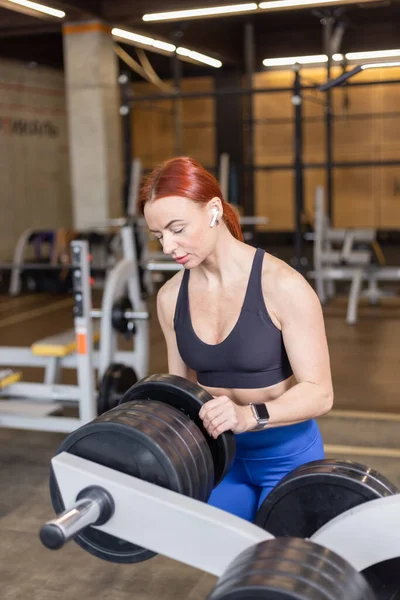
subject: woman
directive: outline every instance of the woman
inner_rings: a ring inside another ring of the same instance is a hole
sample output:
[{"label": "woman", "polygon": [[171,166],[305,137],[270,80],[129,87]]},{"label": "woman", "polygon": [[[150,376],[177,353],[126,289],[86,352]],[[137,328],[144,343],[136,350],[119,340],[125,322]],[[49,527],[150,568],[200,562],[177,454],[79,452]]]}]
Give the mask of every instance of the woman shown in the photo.
[{"label": "woman", "polygon": [[236,434],[237,454],[233,466],[222,482],[213,491],[208,503],[251,521],[267,495],[283,476],[301,464],[324,458],[323,444],[315,418],[327,413],[334,403],[328,350],[321,307],[317,296],[303,277],[284,262],[261,250],[244,243],[236,211],[223,199],[217,180],[193,159],[178,157],[165,162],[151,173],[142,190],[141,207],[149,228],[161,243],[163,251],[184,267],[162,286],[157,297],[158,316],[167,346],[169,372],[195,381],[215,397],[203,406],[200,415],[209,434],[215,438],[228,429]]}]

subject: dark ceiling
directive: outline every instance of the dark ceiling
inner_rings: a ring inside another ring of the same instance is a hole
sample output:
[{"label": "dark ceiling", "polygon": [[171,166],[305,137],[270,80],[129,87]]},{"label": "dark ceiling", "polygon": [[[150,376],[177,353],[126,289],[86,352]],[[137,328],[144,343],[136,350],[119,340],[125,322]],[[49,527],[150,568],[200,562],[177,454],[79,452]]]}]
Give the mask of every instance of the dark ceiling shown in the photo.
[{"label": "dark ceiling", "polygon": [[[258,12],[253,14],[172,22],[156,23],[143,22],[142,15],[146,13],[230,4],[235,1],[185,0],[67,0],[42,0],[43,4],[62,9],[68,14],[64,20],[30,16],[5,8],[8,0],[0,0],[0,56],[63,68],[62,23],[96,18],[100,18],[113,25],[172,41],[178,36],[179,44],[220,59],[224,64],[223,69],[244,70],[244,25],[249,22],[254,25],[255,70],[262,70],[262,58],[323,53],[323,27],[320,21],[326,16],[334,16],[336,24],[340,22],[346,24],[340,52],[400,48],[400,0],[389,0],[321,9],[306,9],[278,12]],[[148,51],[148,56],[153,66],[161,77],[169,77],[171,73],[171,58]],[[183,62],[183,75],[215,74],[215,69]],[[125,50],[135,57],[134,47],[124,45]]]}]

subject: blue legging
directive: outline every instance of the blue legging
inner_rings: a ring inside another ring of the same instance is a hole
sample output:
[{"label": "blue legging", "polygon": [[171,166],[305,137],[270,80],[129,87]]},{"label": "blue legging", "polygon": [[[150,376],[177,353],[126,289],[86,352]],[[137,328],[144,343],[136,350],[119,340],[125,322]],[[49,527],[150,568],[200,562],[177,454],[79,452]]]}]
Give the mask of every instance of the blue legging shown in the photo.
[{"label": "blue legging", "polygon": [[236,442],[237,446],[236,457],[230,470],[219,485],[214,489],[209,499],[208,503],[212,505],[249,521],[253,521],[258,509],[270,492],[284,476],[297,467],[306,463],[324,458],[324,447],[319,429],[314,419],[306,422],[290,426],[268,429],[258,432],[252,432],[236,435]]}]

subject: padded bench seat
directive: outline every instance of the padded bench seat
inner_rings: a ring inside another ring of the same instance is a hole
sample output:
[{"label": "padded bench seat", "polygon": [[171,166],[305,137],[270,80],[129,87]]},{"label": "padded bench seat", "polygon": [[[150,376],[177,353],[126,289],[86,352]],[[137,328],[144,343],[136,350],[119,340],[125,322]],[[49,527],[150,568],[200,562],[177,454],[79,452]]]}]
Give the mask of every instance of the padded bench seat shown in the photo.
[{"label": "padded bench seat", "polygon": [[[77,348],[76,334],[74,328],[39,340],[30,346],[33,354],[38,356],[59,357],[64,357],[75,352]],[[93,325],[93,342],[97,342],[100,338],[100,332],[99,323],[97,326]]]},{"label": "padded bench seat", "polygon": [[0,370],[0,390],[2,390],[15,383],[21,380],[22,374],[20,371],[14,371],[11,369],[4,369]]}]

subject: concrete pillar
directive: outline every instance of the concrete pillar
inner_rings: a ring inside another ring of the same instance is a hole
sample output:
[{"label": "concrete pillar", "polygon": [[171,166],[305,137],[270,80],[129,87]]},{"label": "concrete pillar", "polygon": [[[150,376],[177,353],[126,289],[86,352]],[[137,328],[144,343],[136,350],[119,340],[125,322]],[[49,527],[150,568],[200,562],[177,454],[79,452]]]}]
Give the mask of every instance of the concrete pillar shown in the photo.
[{"label": "concrete pillar", "polygon": [[63,38],[69,138],[74,228],[84,228],[107,219],[121,216],[122,212],[123,169],[122,148],[122,136],[119,110],[118,67],[110,27],[99,21],[69,23],[63,26]]}]

